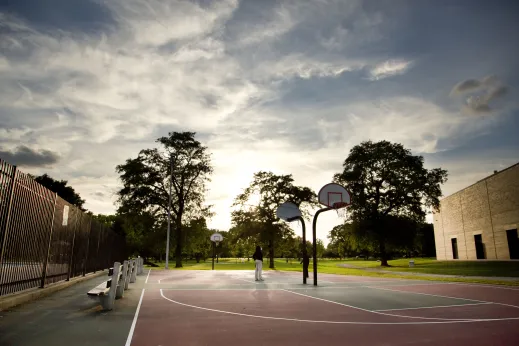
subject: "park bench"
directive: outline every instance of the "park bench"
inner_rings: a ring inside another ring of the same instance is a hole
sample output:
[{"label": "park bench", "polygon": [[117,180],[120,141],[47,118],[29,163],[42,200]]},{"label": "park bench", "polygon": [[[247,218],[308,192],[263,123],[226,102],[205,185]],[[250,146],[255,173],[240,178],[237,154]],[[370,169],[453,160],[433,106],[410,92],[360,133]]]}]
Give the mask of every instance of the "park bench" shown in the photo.
[{"label": "park bench", "polygon": [[89,291],[87,294],[90,299],[99,300],[104,310],[112,310],[114,305],[115,299],[123,298],[124,294],[124,290],[128,290],[129,283],[134,283],[136,280],[136,275],[143,273],[143,259],[139,257],[139,258],[131,260],[125,260],[122,266],[119,262],[115,262],[113,267],[109,269],[108,275],[110,278]]}]

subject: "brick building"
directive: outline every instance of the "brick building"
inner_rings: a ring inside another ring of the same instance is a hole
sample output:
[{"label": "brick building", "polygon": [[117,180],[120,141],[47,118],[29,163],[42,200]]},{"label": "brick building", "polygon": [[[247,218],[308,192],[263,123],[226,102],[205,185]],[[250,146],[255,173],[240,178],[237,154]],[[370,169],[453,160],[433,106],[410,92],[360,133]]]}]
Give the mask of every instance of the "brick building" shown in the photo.
[{"label": "brick building", "polygon": [[517,163],[480,181],[441,200],[440,213],[434,213],[433,218],[437,260],[459,259],[463,260],[488,259],[497,259],[501,260],[514,259],[519,259],[519,241],[518,237],[519,219],[519,163]]}]

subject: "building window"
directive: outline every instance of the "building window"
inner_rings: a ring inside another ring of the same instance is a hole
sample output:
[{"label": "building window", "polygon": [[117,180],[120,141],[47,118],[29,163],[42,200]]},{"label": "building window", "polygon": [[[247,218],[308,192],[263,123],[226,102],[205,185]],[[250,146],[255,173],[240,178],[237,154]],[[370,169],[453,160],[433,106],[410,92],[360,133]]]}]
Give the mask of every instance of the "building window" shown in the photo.
[{"label": "building window", "polygon": [[474,235],[475,246],[476,250],[476,258],[479,259],[484,259],[486,258],[485,255],[484,245],[482,239],[482,235],[480,234],[476,234],[478,235]]},{"label": "building window", "polygon": [[457,240],[456,238],[452,238],[451,241],[452,247],[453,259],[458,259],[458,251]]},{"label": "building window", "polygon": [[519,259],[519,242],[517,229],[506,230],[510,259]]}]

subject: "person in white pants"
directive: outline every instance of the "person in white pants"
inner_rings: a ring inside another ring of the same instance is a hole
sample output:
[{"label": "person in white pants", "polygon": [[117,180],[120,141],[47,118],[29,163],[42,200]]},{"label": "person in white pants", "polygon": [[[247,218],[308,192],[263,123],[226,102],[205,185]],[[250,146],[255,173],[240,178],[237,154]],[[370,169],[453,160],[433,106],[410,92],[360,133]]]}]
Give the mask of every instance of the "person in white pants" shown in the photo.
[{"label": "person in white pants", "polygon": [[255,253],[253,254],[253,258],[255,262],[255,281],[264,281],[262,277],[262,270],[263,256],[262,251],[260,246],[257,246],[256,249]]}]

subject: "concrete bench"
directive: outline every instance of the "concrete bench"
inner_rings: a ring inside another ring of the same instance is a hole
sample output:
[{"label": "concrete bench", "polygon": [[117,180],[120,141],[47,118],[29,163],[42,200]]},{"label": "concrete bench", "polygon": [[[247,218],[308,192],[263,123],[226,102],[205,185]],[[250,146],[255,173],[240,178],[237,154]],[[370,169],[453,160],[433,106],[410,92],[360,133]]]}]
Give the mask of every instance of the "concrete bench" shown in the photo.
[{"label": "concrete bench", "polygon": [[88,291],[87,296],[95,300],[99,300],[104,310],[113,310],[115,299],[121,299],[124,295],[124,291],[129,288],[129,283],[133,283],[136,282],[136,276],[143,274],[144,270],[143,265],[144,263],[142,258],[138,257],[137,259],[125,260],[122,265],[118,262],[114,262],[114,267],[109,269],[109,279]]},{"label": "concrete bench", "polygon": [[113,268],[110,268],[108,274],[110,278],[89,291],[88,290],[87,296],[92,299],[99,300],[104,310],[112,310],[114,305],[115,298],[121,298],[123,294],[124,290],[124,284],[127,279],[127,261],[125,261],[123,267],[119,262],[115,262]]}]

